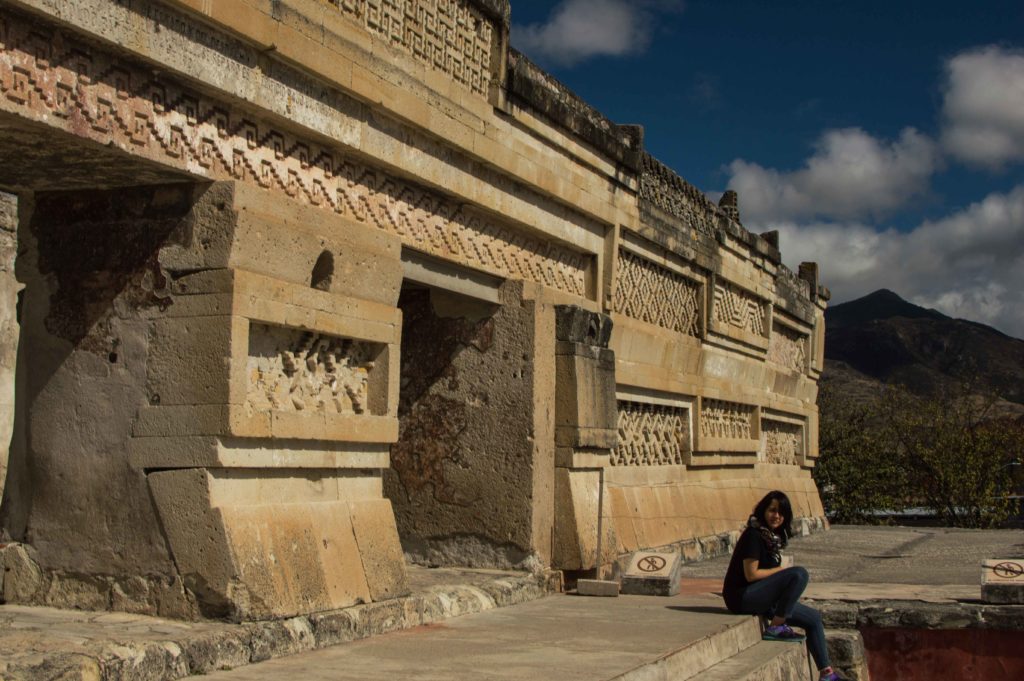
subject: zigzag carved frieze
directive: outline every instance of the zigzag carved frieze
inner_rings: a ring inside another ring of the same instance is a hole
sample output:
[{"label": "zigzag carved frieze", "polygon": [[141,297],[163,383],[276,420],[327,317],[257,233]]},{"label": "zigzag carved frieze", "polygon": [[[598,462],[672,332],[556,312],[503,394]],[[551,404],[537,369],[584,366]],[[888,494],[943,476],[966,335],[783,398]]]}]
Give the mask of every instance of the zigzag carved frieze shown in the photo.
[{"label": "zigzag carved frieze", "polygon": [[155,77],[153,70],[78,42],[63,32],[0,16],[0,109],[208,179],[244,181],[397,235],[411,248],[509,278],[529,280],[579,296],[585,296],[587,255],[527,236],[457,202],[352,159],[339,150],[297,136],[266,121],[168,79]]}]

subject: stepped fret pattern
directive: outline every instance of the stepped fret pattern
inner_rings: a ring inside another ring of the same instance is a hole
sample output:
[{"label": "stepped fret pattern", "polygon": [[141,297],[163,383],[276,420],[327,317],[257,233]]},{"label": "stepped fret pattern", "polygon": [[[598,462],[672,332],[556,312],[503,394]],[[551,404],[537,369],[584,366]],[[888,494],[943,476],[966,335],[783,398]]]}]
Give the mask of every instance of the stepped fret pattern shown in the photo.
[{"label": "stepped fret pattern", "polygon": [[719,281],[715,283],[714,294],[713,317],[717,322],[735,327],[759,336],[767,336],[766,315],[764,302],[760,299],[731,285]]},{"label": "stepped fret pattern", "polygon": [[800,373],[806,372],[807,360],[807,336],[782,325],[774,324],[767,355],[768,360],[789,368]]},{"label": "stepped fret pattern", "polygon": [[753,406],[705,398],[702,402],[700,420],[700,433],[702,437],[746,440],[753,439],[755,431],[755,410]]},{"label": "stepped fret pattern", "polygon": [[642,158],[640,197],[680,220],[686,227],[706,236],[713,236],[721,220],[718,209],[703,193],[680,177],[672,170],[645,152]]},{"label": "stepped fret pattern", "polygon": [[619,250],[618,271],[613,308],[616,312],[687,335],[697,337],[700,333],[700,297],[701,285],[624,249]]},{"label": "stepped fret pattern", "polygon": [[152,70],[74,42],[70,36],[0,17],[0,109],[62,128],[72,134],[147,157],[209,179],[244,181],[398,235],[411,248],[510,278],[528,280],[584,297],[588,256],[526,236],[449,199],[344,156],[339,150],[314,143],[155,74]]},{"label": "stepped fret pattern", "polygon": [[619,446],[612,451],[611,462],[612,466],[641,466],[680,465],[684,463],[684,454],[689,451],[689,410],[682,407],[675,407],[620,400],[618,404],[618,426]]},{"label": "stepped fret pattern", "polygon": [[764,459],[768,463],[797,465],[804,455],[803,440],[803,427],[797,424],[765,419],[762,424],[765,441],[765,448]]},{"label": "stepped fret pattern", "polygon": [[493,28],[487,20],[464,0],[329,0],[332,4],[346,16],[395,48],[405,52],[430,68],[443,73],[478,94],[487,95],[490,78],[490,64]]}]

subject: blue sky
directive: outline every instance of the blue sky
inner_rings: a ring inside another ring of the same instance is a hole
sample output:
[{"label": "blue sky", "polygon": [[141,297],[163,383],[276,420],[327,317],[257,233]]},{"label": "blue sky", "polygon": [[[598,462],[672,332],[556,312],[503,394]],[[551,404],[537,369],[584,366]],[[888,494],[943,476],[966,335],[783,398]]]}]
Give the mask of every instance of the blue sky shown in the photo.
[{"label": "blue sky", "polygon": [[802,260],[817,260],[838,304],[886,286],[915,302],[955,316],[983,322],[1024,338],[1024,3],[999,0],[973,2],[838,0],[559,0],[551,2],[512,0],[512,43],[616,122],[643,124],[647,149],[714,198],[727,187],[739,191],[743,224],[754,232],[779,229],[784,260],[792,267]]}]

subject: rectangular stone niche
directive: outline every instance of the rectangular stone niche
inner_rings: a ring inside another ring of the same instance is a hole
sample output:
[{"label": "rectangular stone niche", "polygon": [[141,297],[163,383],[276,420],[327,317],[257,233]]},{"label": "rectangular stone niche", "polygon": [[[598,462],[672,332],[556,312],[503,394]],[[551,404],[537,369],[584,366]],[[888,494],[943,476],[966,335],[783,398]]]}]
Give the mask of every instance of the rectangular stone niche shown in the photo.
[{"label": "rectangular stone niche", "polygon": [[772,464],[797,465],[804,465],[806,449],[804,420],[800,417],[778,414],[771,412],[765,412],[762,419],[761,448],[759,452],[759,461]]},{"label": "rectangular stone niche", "polygon": [[334,336],[313,331],[252,322],[249,328],[246,406],[255,411],[274,411],[352,415],[385,415],[387,411],[387,377],[385,372],[378,369],[378,363],[386,349],[385,344]]}]

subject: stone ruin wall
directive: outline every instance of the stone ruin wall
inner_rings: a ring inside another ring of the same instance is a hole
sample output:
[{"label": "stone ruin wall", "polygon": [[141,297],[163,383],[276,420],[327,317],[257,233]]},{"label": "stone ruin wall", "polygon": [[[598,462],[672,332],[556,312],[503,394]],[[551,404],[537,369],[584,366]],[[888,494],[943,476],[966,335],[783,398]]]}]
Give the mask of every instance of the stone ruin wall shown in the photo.
[{"label": "stone ruin wall", "polygon": [[0,192],[0,349],[0,417],[0,498],[2,498],[7,474],[9,450],[14,424],[15,390],[15,374],[19,334],[17,315],[17,300],[19,288],[14,269],[17,247],[18,204],[16,196]]},{"label": "stone ruin wall", "polygon": [[[401,553],[432,563],[583,570],[638,548],[678,546],[690,557],[715,554],[767,488],[787,489],[810,526],[823,514],[809,471],[817,452],[816,382],[821,370],[825,293],[810,266],[794,274],[781,265],[776,247],[742,228],[735,204],[718,206],[642,150],[642,129],[613,124],[508,46],[508,3],[498,0],[283,0],[273,5],[240,0],[231,9],[198,0],[84,1],[57,9],[47,0],[0,0],[0,122],[8,132],[0,185],[24,202],[20,226],[4,198],[0,233],[26,239],[17,283],[0,261],[0,328],[12,329],[3,307],[25,283],[26,390],[17,397],[30,441],[17,451],[0,515],[6,532],[29,547],[14,560],[25,578],[16,600],[184,616],[279,617],[390,597],[405,589]],[[85,375],[101,394],[116,394],[112,418],[89,392],[63,399]],[[66,246],[93,228],[83,260]],[[283,572],[266,558],[289,550],[297,558]],[[67,418],[68,408],[92,414],[89,429]],[[201,527],[214,552],[195,552],[195,533]],[[56,416],[64,418],[47,438],[30,437]],[[596,552],[597,514],[603,515],[602,556]],[[79,534],[80,513],[100,520]],[[70,464],[65,453],[79,442],[84,453]]]}]

